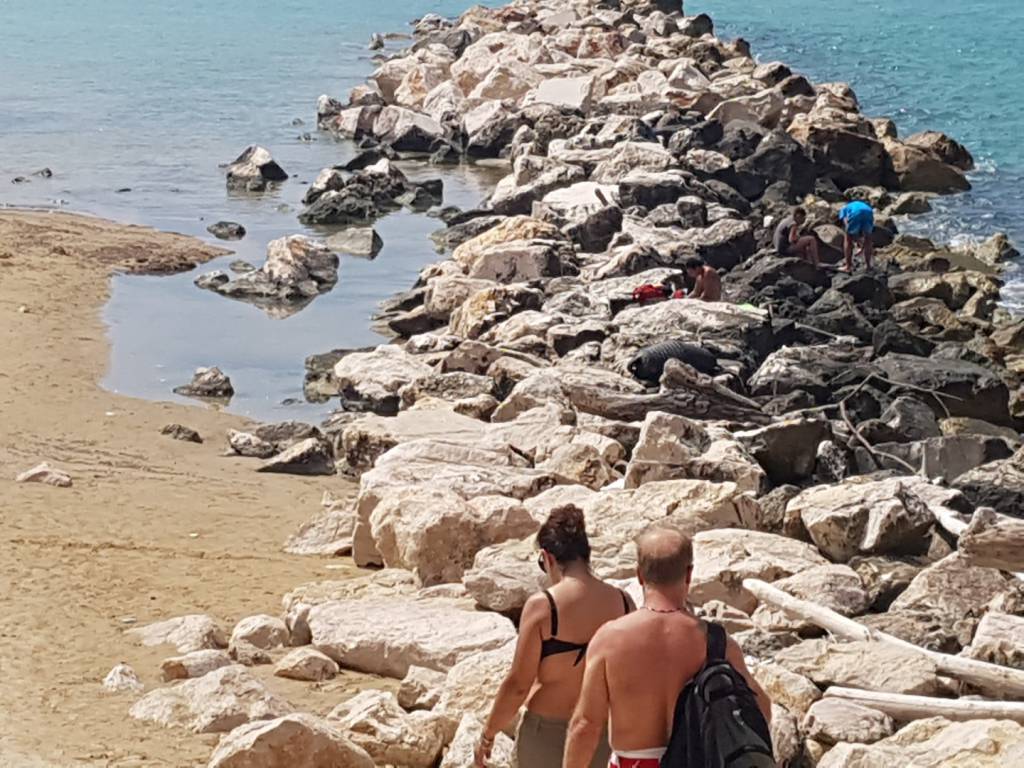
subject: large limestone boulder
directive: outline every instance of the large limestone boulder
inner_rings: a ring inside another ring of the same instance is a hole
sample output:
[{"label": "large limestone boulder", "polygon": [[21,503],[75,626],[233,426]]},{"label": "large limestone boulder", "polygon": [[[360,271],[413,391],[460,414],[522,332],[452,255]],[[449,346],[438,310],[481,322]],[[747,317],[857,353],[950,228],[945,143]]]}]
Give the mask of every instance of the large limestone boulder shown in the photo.
[{"label": "large limestone boulder", "polygon": [[733,482],[742,491],[749,491],[756,495],[762,491],[766,482],[765,472],[747,451],[724,430],[710,431],[699,423],[681,416],[653,411],[647,414],[625,476],[625,488],[635,488],[653,480],[686,479],[702,479],[717,482]]},{"label": "large limestone boulder", "polygon": [[988,506],[1003,514],[1018,516],[1024,507],[1024,449],[1020,449],[1008,459],[991,462],[970,470],[956,478],[953,485],[964,493],[975,506]]},{"label": "large limestone boulder", "polygon": [[608,399],[622,394],[640,394],[644,390],[636,381],[612,371],[576,364],[568,363],[551,368],[538,370],[517,383],[495,412],[492,418],[495,423],[509,421],[526,411],[552,402],[596,415],[610,416],[616,407],[616,401]]},{"label": "large limestone boulder", "polygon": [[983,615],[990,601],[1005,590],[1011,579],[996,569],[971,566],[965,563],[958,554],[952,554],[920,572],[901,595],[895,599],[889,611],[923,611],[950,624],[972,616],[976,618]]},{"label": "large limestone boulder", "polygon": [[550,472],[563,482],[583,485],[594,490],[598,490],[615,480],[617,476],[596,446],[574,442],[554,448],[550,456],[536,466],[539,469]]},{"label": "large limestone boulder", "polygon": [[[1000,425],[1013,425],[1008,408],[1009,393],[1006,385],[998,376],[988,369],[967,361],[932,357],[924,358],[913,355],[890,353],[878,359],[875,363],[887,379],[914,387],[934,390],[949,397],[943,398],[944,408],[936,404],[932,407],[939,416],[958,416],[976,418]],[[892,390],[894,394],[914,394],[914,390],[902,390],[896,385]]]},{"label": "large limestone boulder", "polygon": [[516,644],[512,642],[496,649],[466,657],[450,669],[441,690],[436,710],[451,718],[459,719],[466,714],[472,714],[483,719],[487,717],[500,685],[511,666]]},{"label": "large limestone boulder", "polygon": [[235,626],[230,637],[229,646],[244,642],[261,649],[267,650],[286,646],[289,642],[289,636],[288,629],[280,618],[262,614],[243,618]]},{"label": "large limestone boulder", "polygon": [[642,171],[663,171],[676,164],[674,156],[657,142],[624,142],[614,146],[606,159],[599,162],[589,180],[601,184],[618,184],[632,172]]},{"label": "large limestone boulder", "polygon": [[302,647],[291,651],[275,665],[274,674],[277,676],[297,680],[317,682],[331,679],[336,676],[339,670],[337,663],[322,653],[312,648]]},{"label": "large limestone boulder", "polygon": [[536,495],[556,484],[557,478],[550,473],[528,467],[526,460],[507,445],[485,444],[474,446],[424,439],[398,445],[379,458],[374,469],[363,474],[356,508],[357,518],[353,539],[353,553],[359,565],[380,564],[382,560],[373,535],[371,517],[379,502],[427,484],[443,488],[466,499],[482,496],[503,496],[521,500]]},{"label": "large limestone boulder", "polygon": [[195,733],[208,733],[225,732],[250,721],[276,718],[291,712],[291,705],[274,695],[242,665],[232,665],[217,669],[201,677],[177,683],[169,687],[151,691],[136,702],[128,713],[135,719],[170,727],[185,728]]},{"label": "large limestone boulder", "polygon": [[766,662],[753,665],[750,671],[772,701],[784,707],[798,717],[803,717],[815,702],[821,699],[821,691],[809,678],[791,671],[784,666],[771,662]]},{"label": "large limestone boulder", "polygon": [[867,641],[836,643],[824,639],[808,640],[780,651],[775,658],[775,662],[798,674],[804,675],[820,686],[837,685],[868,690],[919,695],[936,695],[939,690],[936,666],[931,660],[915,652]]},{"label": "large limestone boulder", "polygon": [[600,82],[592,75],[575,77],[560,77],[545,79],[534,89],[525,95],[523,100],[524,104],[547,104],[571,110],[587,113],[591,110],[595,99],[603,95],[600,90]]},{"label": "large limestone boulder", "polygon": [[[472,715],[465,715],[459,725],[454,738],[439,767],[440,768],[475,768],[475,757],[474,752],[484,729],[483,719]],[[511,768],[515,765],[514,742],[503,733],[499,733],[495,740],[489,764],[492,768]]]},{"label": "large limestone boulder", "polygon": [[911,723],[893,736],[871,745],[841,743],[828,752],[818,764],[818,768],[859,768],[863,766],[874,768],[957,768],[969,766],[973,768],[1003,768],[1024,763],[1024,726],[1011,721],[975,720],[953,723],[939,717]]},{"label": "large limestone boulder", "polygon": [[238,726],[222,739],[211,757],[208,768],[325,768],[374,768],[374,763],[371,757],[332,725],[312,715],[297,713],[270,720],[253,722]]},{"label": "large limestone boulder", "polygon": [[388,144],[398,152],[430,152],[445,138],[445,128],[433,118],[413,110],[395,106],[384,107],[377,117],[373,128],[375,136],[383,143]]},{"label": "large limestone boulder", "polygon": [[990,610],[979,623],[970,647],[964,651],[971,658],[1024,670],[1024,617]]},{"label": "large limestone boulder", "polygon": [[227,638],[214,619],[205,614],[195,614],[178,617],[137,628],[126,630],[125,634],[137,640],[146,646],[166,644],[174,645],[178,652],[185,654],[198,650],[223,648],[227,647]]},{"label": "large limestone boulder", "polygon": [[527,241],[537,239],[557,239],[561,237],[557,227],[547,222],[527,216],[511,216],[458,246],[452,254],[452,259],[466,270],[480,258],[487,249],[497,245],[518,241]]},{"label": "large limestone boulder", "polygon": [[828,563],[813,546],[777,535],[748,530],[723,529],[700,532],[694,538],[694,567],[690,600],[699,605],[711,600],[719,600],[749,614],[757,607],[757,599],[741,585],[744,579],[751,578],[772,582]]},{"label": "large limestone boulder", "polygon": [[900,189],[904,190],[940,193],[950,193],[969,190],[972,186],[962,171],[951,165],[946,164],[930,153],[917,147],[891,140],[887,146]]},{"label": "large limestone boulder", "polygon": [[528,598],[546,586],[546,577],[536,566],[536,547],[531,539],[518,542],[509,542],[481,549],[475,556],[472,567],[464,574],[463,583],[469,593],[481,608],[507,614],[511,614],[522,608]]},{"label": "large limestone boulder", "polygon": [[416,600],[402,597],[387,599],[352,599],[327,602],[309,609],[307,619],[313,645],[344,667],[402,679],[413,664],[445,672],[464,656],[500,647],[516,636],[514,626],[502,616],[491,613],[477,613],[456,602],[444,599]]},{"label": "large limestone boulder", "polygon": [[846,565],[829,564],[810,568],[775,582],[773,586],[801,599],[819,604],[845,616],[857,616],[866,612],[870,605],[870,598],[858,573]]},{"label": "large limestone boulder", "polygon": [[808,711],[802,723],[802,727],[807,736],[823,744],[832,745],[842,742],[848,742],[860,744],[870,744],[890,736],[896,731],[892,718],[882,712],[855,703],[833,698],[825,698],[813,704]]},{"label": "large limestone boulder", "polygon": [[383,345],[370,352],[349,354],[340,359],[334,368],[334,375],[343,397],[347,399],[367,402],[375,411],[386,413],[397,413],[400,401],[399,391],[412,381],[431,375],[432,370],[429,365],[395,345]]},{"label": "large limestone boulder", "polygon": [[231,665],[233,663],[227,651],[217,649],[207,649],[190,652],[180,656],[168,658],[160,663],[161,677],[164,682],[169,682],[180,679],[198,678],[214,670]]},{"label": "large limestone boulder", "polygon": [[340,704],[328,715],[327,720],[356,744],[368,753],[377,765],[405,766],[409,768],[432,768],[437,762],[446,740],[447,726],[439,716],[429,712],[406,713],[400,706],[394,693],[375,690],[367,690]]},{"label": "large limestone boulder", "polygon": [[[433,409],[412,413],[404,410],[392,418],[371,414],[351,422],[343,428],[339,442],[339,452],[346,470],[356,474],[371,469],[378,458],[397,445],[415,440],[436,437],[452,442],[474,443],[483,439],[486,427],[478,420],[444,409]],[[407,386],[416,386],[415,381]]]},{"label": "large limestone boulder", "polygon": [[734,433],[735,439],[740,442],[764,469],[771,483],[776,486],[803,482],[812,476],[816,468],[818,447],[823,441],[831,438],[831,429],[827,421],[819,419],[788,419],[758,429]]},{"label": "large limestone boulder", "polygon": [[852,478],[836,486],[817,486],[801,493],[787,504],[787,515],[799,516],[816,546],[832,559],[843,562],[858,554],[885,554],[898,555],[921,554],[927,551],[930,540],[929,533],[934,524],[934,516],[924,501],[898,479],[878,480]]},{"label": "large limestone boulder", "polygon": [[411,569],[423,586],[460,581],[464,571],[472,565],[474,556],[482,548],[510,539],[519,539],[536,530],[538,524],[525,508],[515,500],[504,497],[481,497],[467,501],[457,494],[443,488],[423,486],[387,496],[376,506],[369,520],[372,536],[386,566]]},{"label": "large limestone boulder", "polygon": [[399,705],[407,711],[434,709],[440,697],[442,687],[447,677],[444,673],[422,667],[412,666],[402,681],[397,694]]}]

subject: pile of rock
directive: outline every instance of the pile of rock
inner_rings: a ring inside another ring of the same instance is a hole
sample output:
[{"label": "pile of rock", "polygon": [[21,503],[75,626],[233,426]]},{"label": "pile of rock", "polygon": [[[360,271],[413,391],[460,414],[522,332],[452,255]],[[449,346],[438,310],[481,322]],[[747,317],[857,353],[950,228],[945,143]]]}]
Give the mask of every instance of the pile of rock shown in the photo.
[{"label": "pile of rock", "polygon": [[[338,350],[308,359],[307,392],[343,403],[322,433],[338,470],[360,479],[352,502],[333,501],[287,543],[292,553],[352,553],[357,564],[387,568],[356,580],[305,584],[284,597],[286,642],[305,648],[281,662],[290,676],[316,680],[340,667],[404,679],[399,695],[367,691],[323,718],[291,714],[262,694],[238,717],[269,722],[237,726],[214,754],[255,754],[255,744],[283,740],[360,751],[350,764],[471,766],[471,745],[511,656],[517,612],[540,584],[531,537],[552,509],[571,502],[587,514],[595,572],[635,590],[633,537],[650,523],[671,523],[695,537],[693,602],[732,631],[776,705],[773,729],[779,760],[828,768],[911,765],[1014,765],[1024,753],[1024,620],[1023,555],[1024,450],[1020,446],[1024,328],[997,307],[1001,284],[984,260],[898,234],[890,216],[924,208],[920,195],[965,189],[971,155],[948,137],[930,132],[900,140],[891,121],[863,117],[848,85],[811,83],[779,63],[757,65],[744,44],[718,41],[706,16],[686,17],[677,3],[528,0],[500,9],[473,8],[454,22],[429,16],[418,24],[411,49],[387,60],[346,104],[324,97],[318,107],[321,127],[364,142],[369,153],[507,158],[511,171],[480,210],[451,214],[439,239],[452,257],[424,269],[415,288],[391,301],[385,319],[397,339],[374,349]],[[771,225],[791,202],[804,202],[827,263],[839,260],[842,234],[832,223],[840,203],[867,198],[878,207],[877,271],[845,276],[770,252]],[[681,264],[694,255],[721,271],[729,303],[633,301],[634,288],[683,278]],[[329,194],[367,220],[396,177],[389,172],[355,196],[356,177],[325,175],[313,209]],[[226,654],[245,664],[268,658],[238,638]],[[216,689],[237,685],[244,668],[223,666]],[[235,443],[275,451],[274,440],[257,435]],[[189,709],[188,728],[208,722]]]},{"label": "pile of rock", "polygon": [[338,281],[339,257],[326,245],[301,235],[294,235],[275,240],[268,244],[266,261],[260,269],[247,269],[233,279],[227,272],[218,270],[200,275],[194,280],[198,287],[214,291],[222,295],[254,304],[273,316],[279,317],[292,315],[322,293],[330,291]]}]

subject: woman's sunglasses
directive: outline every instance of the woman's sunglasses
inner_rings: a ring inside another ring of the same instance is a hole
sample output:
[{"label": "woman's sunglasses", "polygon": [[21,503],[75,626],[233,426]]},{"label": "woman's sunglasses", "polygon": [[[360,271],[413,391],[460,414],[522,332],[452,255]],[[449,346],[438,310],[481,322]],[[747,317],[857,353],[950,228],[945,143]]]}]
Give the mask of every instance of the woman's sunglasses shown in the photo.
[{"label": "woman's sunglasses", "polygon": [[537,564],[542,572],[547,573],[545,561],[543,553],[538,554]]}]

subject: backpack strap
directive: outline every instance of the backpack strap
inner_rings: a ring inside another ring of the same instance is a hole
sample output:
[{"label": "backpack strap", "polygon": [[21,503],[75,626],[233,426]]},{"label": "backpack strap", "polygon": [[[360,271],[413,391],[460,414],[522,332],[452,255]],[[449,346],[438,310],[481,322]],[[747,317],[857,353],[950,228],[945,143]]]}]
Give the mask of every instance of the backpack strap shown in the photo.
[{"label": "backpack strap", "polygon": [[707,638],[707,659],[706,663],[710,663],[714,661],[722,661],[726,659],[727,635],[725,630],[722,626],[712,622],[705,622],[705,626]]}]

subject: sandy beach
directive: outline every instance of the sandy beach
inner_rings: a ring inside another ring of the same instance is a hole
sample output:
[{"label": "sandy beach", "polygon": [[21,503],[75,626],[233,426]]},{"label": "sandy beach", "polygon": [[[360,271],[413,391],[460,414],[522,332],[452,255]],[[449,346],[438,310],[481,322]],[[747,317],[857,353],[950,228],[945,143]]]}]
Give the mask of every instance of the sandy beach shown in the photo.
[{"label": "sandy beach", "polygon": [[[127,627],[182,614],[208,612],[229,629],[243,615],[279,612],[281,593],[304,581],[345,574],[321,560],[284,555],[280,544],[317,508],[324,490],[341,497],[352,490],[341,477],[311,479],[255,473],[252,460],[224,457],[224,432],[242,421],[198,404],[194,407],[127,399],[99,388],[110,352],[100,316],[113,270],[156,273],[174,270],[215,257],[217,251],[189,238],[67,214],[2,211],[0,218],[0,614],[0,766],[184,766],[204,764],[217,739],[131,722],[126,715],[133,698],[102,693],[99,682],[118,659],[132,664],[148,687],[158,683],[159,661],[174,652],[170,647],[141,648],[122,634]],[[333,706],[362,678],[349,672],[317,688],[270,676],[270,666],[255,669],[274,691],[305,709],[319,711]],[[17,473],[45,460],[71,474],[75,485],[68,489],[13,482]],[[205,438],[202,445],[171,440],[158,431],[172,421],[195,428]]]}]

